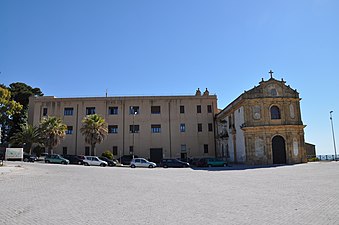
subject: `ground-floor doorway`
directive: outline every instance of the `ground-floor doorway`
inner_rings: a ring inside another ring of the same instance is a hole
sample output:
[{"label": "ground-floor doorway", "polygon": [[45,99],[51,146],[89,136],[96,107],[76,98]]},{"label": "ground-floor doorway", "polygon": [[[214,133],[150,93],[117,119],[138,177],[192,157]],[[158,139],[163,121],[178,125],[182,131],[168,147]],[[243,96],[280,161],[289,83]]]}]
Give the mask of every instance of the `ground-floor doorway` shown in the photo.
[{"label": "ground-floor doorway", "polygon": [[286,148],[285,139],[281,136],[277,135],[279,136],[275,136],[272,140],[272,146],[273,160],[273,164],[286,164]]}]

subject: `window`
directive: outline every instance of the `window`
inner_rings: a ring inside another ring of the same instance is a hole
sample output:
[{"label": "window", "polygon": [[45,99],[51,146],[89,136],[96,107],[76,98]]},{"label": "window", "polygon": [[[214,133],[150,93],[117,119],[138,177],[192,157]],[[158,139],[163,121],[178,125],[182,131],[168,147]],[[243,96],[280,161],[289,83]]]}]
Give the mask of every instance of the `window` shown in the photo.
[{"label": "window", "polygon": [[208,113],[212,113],[212,106],[211,105],[207,105],[207,111]]},{"label": "window", "polygon": [[204,144],[204,153],[208,153],[208,144]]},{"label": "window", "polygon": [[186,144],[182,144],[181,147],[181,152],[186,152]]},{"label": "window", "polygon": [[85,155],[90,155],[90,152],[89,154],[90,150],[90,148],[91,147],[87,146],[85,148]]},{"label": "window", "polygon": [[109,107],[108,110],[108,114],[111,115],[118,115],[118,107]]},{"label": "window", "polygon": [[139,125],[130,125],[130,133],[139,133]]},{"label": "window", "polygon": [[63,155],[67,155],[67,147],[63,147]]},{"label": "window", "polygon": [[270,110],[271,112],[271,119],[281,119],[280,111],[278,107],[276,106],[272,106]]},{"label": "window", "polygon": [[185,132],[186,128],[184,123],[180,124],[180,132]]},{"label": "window", "polygon": [[139,114],[139,106],[131,106],[130,109],[130,114],[133,115]]},{"label": "window", "polygon": [[73,126],[67,126],[67,129],[65,133],[67,134],[65,135],[69,135],[73,133]]},{"label": "window", "polygon": [[67,116],[72,116],[73,114],[73,108],[64,108],[64,115]]},{"label": "window", "polygon": [[95,114],[95,107],[86,107],[86,115],[90,115]]},{"label": "window", "polygon": [[185,113],[185,108],[182,104],[180,107],[180,113],[183,114]]},{"label": "window", "polygon": [[198,123],[198,132],[202,132],[202,124],[200,123]]},{"label": "window", "polygon": [[151,132],[154,133],[160,133],[161,131],[161,125],[159,124],[152,124],[151,127]]},{"label": "window", "polygon": [[118,146],[113,146],[113,155],[118,155]]},{"label": "window", "polygon": [[133,146],[129,146],[130,155],[131,153],[132,155],[134,151]]},{"label": "window", "polygon": [[108,125],[108,133],[118,133],[118,125]]},{"label": "window", "polygon": [[197,105],[197,113],[201,113],[201,105]]},{"label": "window", "polygon": [[47,108],[43,108],[43,116],[47,116],[48,109]]},{"label": "window", "polygon": [[208,131],[211,132],[213,131],[213,127],[212,123],[208,123]]},{"label": "window", "polygon": [[160,106],[151,106],[151,114],[160,114]]}]

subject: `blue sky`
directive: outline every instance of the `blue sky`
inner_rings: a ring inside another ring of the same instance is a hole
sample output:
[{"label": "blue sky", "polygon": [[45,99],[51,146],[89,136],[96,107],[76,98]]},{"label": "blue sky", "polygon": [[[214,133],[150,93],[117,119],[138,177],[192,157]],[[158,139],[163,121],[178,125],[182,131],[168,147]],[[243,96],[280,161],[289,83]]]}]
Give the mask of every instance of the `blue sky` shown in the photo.
[{"label": "blue sky", "polygon": [[179,95],[194,94],[198,87],[203,90],[208,87],[210,93],[218,95],[218,107],[223,108],[246,90],[250,89],[264,78],[269,79],[268,70],[273,69],[275,79],[283,79],[300,93],[302,116],[305,126],[305,140],[316,145],[318,154],[334,154],[329,112],[333,110],[333,119],[335,132],[339,132],[339,12],[339,0],[286,0],[282,1],[262,0],[214,0],[210,1],[192,0],[126,0],[122,1],[102,0],[60,0],[56,1],[36,0],[0,0],[0,82],[8,85],[13,82],[23,82],[34,87],[39,87],[45,94],[59,97],[104,96],[107,88],[109,96],[142,95]]}]

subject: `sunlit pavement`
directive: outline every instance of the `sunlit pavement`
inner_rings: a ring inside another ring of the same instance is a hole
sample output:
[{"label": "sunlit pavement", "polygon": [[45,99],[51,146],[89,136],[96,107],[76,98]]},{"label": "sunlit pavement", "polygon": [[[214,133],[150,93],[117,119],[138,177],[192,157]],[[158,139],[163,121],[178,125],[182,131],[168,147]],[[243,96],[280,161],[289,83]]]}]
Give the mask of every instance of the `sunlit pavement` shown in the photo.
[{"label": "sunlit pavement", "polygon": [[319,162],[289,166],[282,166],[258,168],[241,166],[235,166],[224,168],[191,169],[155,168],[156,169],[140,168],[91,167],[72,165],[58,165],[39,163],[5,162],[5,166],[0,167],[0,224],[339,224],[339,162],[331,162],[325,163]]}]

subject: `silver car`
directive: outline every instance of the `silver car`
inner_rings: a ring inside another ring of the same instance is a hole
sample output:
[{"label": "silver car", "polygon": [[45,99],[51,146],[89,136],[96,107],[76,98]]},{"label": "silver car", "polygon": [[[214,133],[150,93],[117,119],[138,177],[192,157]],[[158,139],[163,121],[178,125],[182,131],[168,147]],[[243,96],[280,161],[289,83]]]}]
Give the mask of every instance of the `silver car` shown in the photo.
[{"label": "silver car", "polygon": [[130,166],[131,168],[140,167],[145,167],[152,168],[156,167],[156,164],[153,162],[151,162],[143,158],[135,158],[131,160]]},{"label": "silver car", "polygon": [[83,164],[86,166],[100,166],[104,167],[108,165],[108,163],[102,160],[95,156],[84,156]]}]

